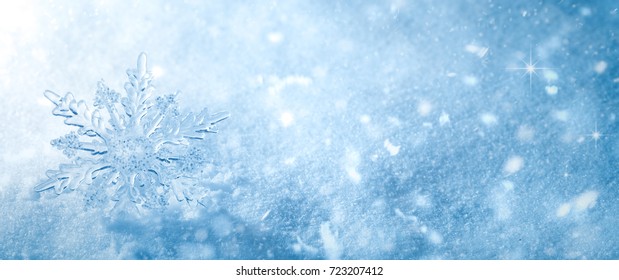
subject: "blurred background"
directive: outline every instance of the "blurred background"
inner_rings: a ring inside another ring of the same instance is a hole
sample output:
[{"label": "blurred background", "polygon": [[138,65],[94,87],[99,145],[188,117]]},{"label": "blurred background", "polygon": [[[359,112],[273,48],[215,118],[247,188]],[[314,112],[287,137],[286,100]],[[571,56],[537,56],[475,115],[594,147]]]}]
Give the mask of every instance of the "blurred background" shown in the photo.
[{"label": "blurred background", "polygon": [[[17,1],[0,3],[0,213],[0,259],[615,259],[619,258],[619,185],[617,171],[619,156],[619,1],[441,1],[419,0],[337,1],[226,1]],[[122,92],[127,68],[133,68],[139,52],[147,52],[158,95],[180,90],[179,105],[186,110],[230,111],[231,115],[203,145],[211,169],[202,172],[204,188],[219,194],[207,207],[186,205],[171,200],[169,208],[137,217],[119,217],[88,205],[80,192],[37,194],[32,188],[45,179],[45,171],[71,161],[50,145],[50,141],[73,130],[52,114],[53,105],[42,95],[48,89],[60,94],[70,92],[92,105],[99,80]]]}]

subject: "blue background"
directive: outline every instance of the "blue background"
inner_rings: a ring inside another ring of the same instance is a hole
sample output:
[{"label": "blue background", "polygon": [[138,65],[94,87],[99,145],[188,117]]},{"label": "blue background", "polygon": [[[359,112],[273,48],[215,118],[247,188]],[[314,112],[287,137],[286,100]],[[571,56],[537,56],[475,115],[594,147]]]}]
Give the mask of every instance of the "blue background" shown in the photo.
[{"label": "blue background", "polygon": [[[584,259],[619,259],[619,187],[617,177],[619,154],[617,110],[619,105],[619,5],[618,1],[389,1],[92,1],[26,1],[0,4],[0,214],[0,259]],[[125,70],[133,67],[141,51],[148,53],[158,95],[180,90],[180,105],[187,110],[227,110],[232,114],[204,144],[210,167],[201,173],[204,187],[217,195],[206,207],[171,202],[167,210],[123,216],[85,204],[82,190],[60,194],[34,192],[33,187],[45,179],[45,171],[70,161],[49,142],[73,129],[51,114],[52,104],[42,96],[46,88],[61,94],[68,91],[91,104],[99,79],[120,92],[126,79]]]}]

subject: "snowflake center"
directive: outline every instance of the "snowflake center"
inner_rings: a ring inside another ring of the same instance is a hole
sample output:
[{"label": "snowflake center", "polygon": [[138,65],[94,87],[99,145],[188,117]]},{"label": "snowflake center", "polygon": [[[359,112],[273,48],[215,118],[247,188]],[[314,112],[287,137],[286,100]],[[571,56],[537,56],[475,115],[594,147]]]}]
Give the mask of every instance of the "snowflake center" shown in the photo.
[{"label": "snowflake center", "polygon": [[151,168],[153,159],[156,159],[154,146],[150,139],[144,136],[128,135],[120,135],[112,140],[109,146],[110,150],[108,151],[111,163],[119,171],[124,171],[130,173],[138,173],[147,171]]}]

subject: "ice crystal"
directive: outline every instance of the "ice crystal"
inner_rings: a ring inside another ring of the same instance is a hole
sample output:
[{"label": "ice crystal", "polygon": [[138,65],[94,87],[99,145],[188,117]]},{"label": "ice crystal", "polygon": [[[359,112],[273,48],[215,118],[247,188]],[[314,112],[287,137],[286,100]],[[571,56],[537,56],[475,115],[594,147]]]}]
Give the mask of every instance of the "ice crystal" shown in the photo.
[{"label": "ice crystal", "polygon": [[122,95],[106,86],[103,81],[98,83],[94,105],[97,109],[91,110],[84,101],[77,101],[71,92],[62,97],[51,91],[45,91],[45,96],[56,106],[51,113],[65,118],[64,124],[78,127],[77,131],[51,141],[53,146],[63,151],[66,156],[72,159],[72,163],[60,165],[58,170],[47,170],[48,179],[34,188],[39,192],[53,189],[58,194],[71,190],[87,187],[86,198],[90,205],[111,200],[116,201],[125,200],[147,208],[159,208],[166,205],[172,193],[180,201],[193,201],[192,190],[186,188],[186,178],[191,178],[206,161],[202,151],[196,142],[204,139],[207,134],[216,132],[216,124],[228,117],[228,113],[222,112],[210,115],[205,107],[198,115],[192,112],[184,114],[179,112],[177,98],[178,93],[153,98],[152,74],[147,70],[146,54],[141,53],[137,61],[137,68],[127,70],[128,82],[124,84],[126,95]]}]

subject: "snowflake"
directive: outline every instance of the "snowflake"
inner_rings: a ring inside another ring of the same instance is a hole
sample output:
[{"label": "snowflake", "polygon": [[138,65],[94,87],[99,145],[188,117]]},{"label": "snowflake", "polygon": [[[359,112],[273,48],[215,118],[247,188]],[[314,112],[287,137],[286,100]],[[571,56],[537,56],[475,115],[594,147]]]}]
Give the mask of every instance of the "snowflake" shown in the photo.
[{"label": "snowflake", "polygon": [[98,84],[94,105],[97,109],[91,110],[84,101],[76,101],[72,93],[67,93],[63,98],[48,89],[44,95],[54,104],[53,115],[64,117],[66,125],[79,127],[77,130],[50,142],[53,146],[61,150],[72,162],[68,164],[61,164],[58,170],[47,170],[48,179],[34,188],[39,192],[53,189],[58,195],[64,191],[87,187],[86,199],[90,205],[107,201],[129,201],[147,208],[160,208],[166,206],[171,193],[180,201],[193,201],[194,197],[187,181],[207,160],[196,142],[204,139],[207,134],[216,132],[215,125],[229,116],[227,111],[210,115],[205,108],[198,114],[191,113],[181,114],[178,109],[177,93],[153,98],[152,74],[147,70],[146,54],[142,53],[138,56],[137,69],[126,70],[130,82],[125,83],[125,96],[107,87],[102,80]]}]

